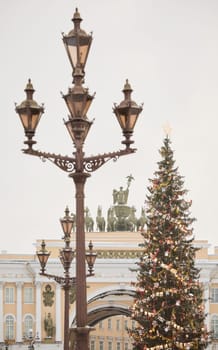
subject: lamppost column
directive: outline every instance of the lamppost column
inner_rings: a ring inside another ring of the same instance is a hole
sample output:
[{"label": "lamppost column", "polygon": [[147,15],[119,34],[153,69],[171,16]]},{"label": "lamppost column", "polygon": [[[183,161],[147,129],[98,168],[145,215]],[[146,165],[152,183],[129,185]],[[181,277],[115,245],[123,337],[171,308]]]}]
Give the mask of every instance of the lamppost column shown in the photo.
[{"label": "lamppost column", "polygon": [[4,286],[3,282],[0,282],[0,343],[3,343],[4,341],[4,329],[3,324],[4,326],[3,317],[3,313],[4,315],[3,310],[3,284]]},{"label": "lamppost column", "polygon": [[56,308],[55,306],[56,314],[56,330],[55,334],[56,338],[56,342],[58,342],[60,343],[62,338],[61,325],[60,321],[61,317],[61,289],[60,284],[56,284]]},{"label": "lamppost column", "polygon": [[76,200],[76,349],[79,350],[89,349],[88,340],[88,333],[85,328],[87,325],[87,304],[86,281],[86,251],[85,246],[84,209],[84,190],[86,179],[91,175],[86,173],[81,172],[77,172],[70,175],[74,180],[76,192],[75,196]]},{"label": "lamppost column", "polygon": [[41,302],[41,293],[42,295],[41,288],[41,282],[39,281],[37,281],[35,285],[36,285],[36,331],[38,335],[38,340],[41,341],[41,311],[42,307]]},{"label": "lamppost column", "polygon": [[70,306],[69,299],[69,286],[68,284],[64,286],[64,350],[69,350],[69,304]]}]

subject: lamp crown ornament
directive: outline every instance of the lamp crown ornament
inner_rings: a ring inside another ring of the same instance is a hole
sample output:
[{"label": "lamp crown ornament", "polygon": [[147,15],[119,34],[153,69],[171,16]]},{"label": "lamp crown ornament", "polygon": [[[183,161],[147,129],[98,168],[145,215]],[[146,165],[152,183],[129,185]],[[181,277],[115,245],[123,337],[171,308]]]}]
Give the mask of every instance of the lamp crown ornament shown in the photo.
[{"label": "lamp crown ornament", "polygon": [[124,85],[123,91],[125,95],[125,92],[129,91],[132,92],[133,91],[129,82],[127,78],[126,81],[126,83]]},{"label": "lamp crown ornament", "polygon": [[[32,84],[31,79],[28,79],[28,82],[25,89],[26,93],[27,93],[27,99],[32,99],[32,96],[35,90],[34,89]],[[29,94],[31,95],[28,96],[28,94]]]},{"label": "lamp crown ornament", "polygon": [[28,108],[37,110],[40,112],[44,112],[44,105],[40,106],[33,98],[33,95],[35,91],[32,84],[31,79],[28,79],[28,83],[27,83],[25,88],[24,90],[26,93],[26,98],[20,105],[16,105],[16,109],[15,109],[17,113],[21,112],[23,109]]},{"label": "lamp crown ornament", "polygon": [[81,16],[80,18],[80,12],[79,14],[78,8],[76,8],[74,13],[72,21],[77,21],[81,22],[82,20]]}]

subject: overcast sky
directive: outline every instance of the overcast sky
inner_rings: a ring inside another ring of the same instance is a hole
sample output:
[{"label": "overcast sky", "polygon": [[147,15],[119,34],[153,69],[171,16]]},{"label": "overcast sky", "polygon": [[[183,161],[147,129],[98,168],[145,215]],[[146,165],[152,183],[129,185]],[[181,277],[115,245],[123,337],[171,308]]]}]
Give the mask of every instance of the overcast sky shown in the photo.
[{"label": "overcast sky", "polygon": [[135,129],[134,138],[138,153],[121,158],[116,162],[111,161],[91,175],[86,184],[86,203],[95,219],[98,205],[102,205],[104,216],[112,203],[112,190],[126,185],[126,176],[132,174],[135,180],[131,184],[128,204],[136,207],[138,216],[144,203],[148,185],[160,158],[158,151],[162,144],[164,136],[163,125],[169,123],[172,129],[171,140],[180,174],[185,177],[185,188],[189,189],[188,198],[193,200],[192,214],[197,220],[195,224],[195,239],[207,239],[212,246],[218,245],[217,219],[218,177],[218,129],[218,0],[76,0],[0,0],[0,10],[1,62],[0,66],[1,106],[1,192],[0,250],[17,253],[34,253],[36,238],[59,239],[62,235],[59,221],[67,204],[71,211],[75,211],[74,184],[67,174],[49,162],[43,162],[36,158],[22,154],[24,135],[18,116],[14,110],[14,102],[20,103],[25,97],[24,90],[27,80],[31,78],[36,91],[34,96],[38,103],[45,103],[45,113],[40,122],[36,135],[36,148],[45,151],[71,155],[73,151],[72,143],[63,122],[67,117],[68,111],[59,91],[66,93],[72,82],[72,71],[62,41],[62,32],[68,33],[74,24],[70,21],[77,6],[83,20],[81,27],[88,32],[93,32],[93,41],[86,67],[85,85],[91,93],[97,92],[87,117],[95,120],[86,142],[85,149],[86,155],[115,151],[121,148],[121,131],[112,110],[113,102],[119,103],[123,98],[122,89],[127,77],[134,91],[131,97],[139,104],[145,104]]}]

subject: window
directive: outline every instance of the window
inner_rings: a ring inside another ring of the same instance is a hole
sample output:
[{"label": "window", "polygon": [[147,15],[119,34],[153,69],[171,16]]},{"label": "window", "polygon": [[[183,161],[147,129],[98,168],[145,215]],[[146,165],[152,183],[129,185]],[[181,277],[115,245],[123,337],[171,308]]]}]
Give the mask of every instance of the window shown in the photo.
[{"label": "window", "polygon": [[32,336],[33,330],[33,317],[31,315],[27,315],[24,320],[24,336],[27,337],[27,338]]},{"label": "window", "polygon": [[121,350],[121,343],[119,342],[117,342],[116,346],[116,350]]},{"label": "window", "polygon": [[31,304],[34,302],[33,292],[33,288],[31,287],[25,287],[24,290],[24,303]]},{"label": "window", "polygon": [[108,343],[108,350],[112,350],[112,342],[110,340]]},{"label": "window", "polygon": [[128,343],[126,341],[124,344],[124,350],[128,350]]},{"label": "window", "polygon": [[112,329],[112,323],[110,317],[108,320],[108,329]]},{"label": "window", "polygon": [[14,339],[14,320],[13,316],[9,315],[6,318],[6,329],[5,331],[6,335],[6,339],[11,340],[9,339]]},{"label": "window", "polygon": [[212,337],[217,338],[218,338],[218,316],[216,315],[214,316],[213,317],[211,323]]},{"label": "window", "polygon": [[132,328],[134,331],[135,327],[135,321],[133,319],[132,324]]},{"label": "window", "polygon": [[120,320],[116,320],[116,330],[120,330]]},{"label": "window", "polygon": [[105,342],[101,341],[99,343],[99,350],[104,350],[104,343]]},{"label": "window", "polygon": [[218,288],[212,288],[211,291],[211,302],[214,303],[218,303]]},{"label": "window", "polygon": [[126,319],[124,322],[124,329],[127,330],[128,328],[128,321]]},{"label": "window", "polygon": [[101,320],[99,323],[99,329],[102,329],[103,327],[103,322]]},{"label": "window", "polygon": [[12,287],[6,287],[5,290],[5,303],[9,304],[13,304],[14,302],[14,288]]},{"label": "window", "polygon": [[95,341],[93,340],[91,340],[91,343],[90,350],[95,350]]}]

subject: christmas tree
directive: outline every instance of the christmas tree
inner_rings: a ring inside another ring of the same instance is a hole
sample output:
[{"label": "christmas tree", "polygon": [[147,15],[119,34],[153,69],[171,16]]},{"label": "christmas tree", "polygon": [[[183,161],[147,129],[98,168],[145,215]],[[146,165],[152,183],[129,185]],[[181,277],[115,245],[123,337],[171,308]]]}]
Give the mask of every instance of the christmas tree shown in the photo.
[{"label": "christmas tree", "polygon": [[199,281],[199,270],[195,266],[195,254],[197,249],[193,245],[193,225],[194,219],[190,215],[191,201],[184,199],[187,192],[183,187],[184,183],[183,177],[179,175],[173,156],[170,139],[167,135],[160,150],[161,159],[158,163],[158,169],[154,174],[154,178],[150,182],[146,203],[146,214],[147,218],[146,227],[142,232],[143,240],[143,252],[137,264],[137,280],[134,284],[136,288],[136,298],[132,308],[132,319],[137,321],[138,327],[128,331],[133,340],[134,349],[153,350],[170,349],[174,350],[185,349],[204,349],[208,344],[208,333],[205,327],[205,320],[203,292],[203,287]]}]

